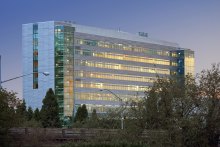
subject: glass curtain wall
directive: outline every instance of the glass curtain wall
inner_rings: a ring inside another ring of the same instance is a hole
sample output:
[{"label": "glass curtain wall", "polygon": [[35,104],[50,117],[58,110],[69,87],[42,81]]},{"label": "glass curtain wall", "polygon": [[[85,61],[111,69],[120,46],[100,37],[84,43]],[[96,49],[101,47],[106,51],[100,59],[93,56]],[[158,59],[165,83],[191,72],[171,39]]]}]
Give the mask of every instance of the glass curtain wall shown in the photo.
[{"label": "glass curtain wall", "polygon": [[194,52],[189,50],[186,50],[185,53],[185,62],[184,60],[185,64],[184,62],[185,66],[185,75],[189,73],[190,74],[195,75],[195,70],[194,72],[195,66],[194,68],[195,65]]},{"label": "glass curtain wall", "polygon": [[59,25],[55,26],[55,93],[58,99],[59,106],[59,110],[60,118],[64,117],[65,116],[72,116],[74,103],[73,94],[73,73],[74,75],[73,69],[74,63],[73,59],[74,49],[74,28],[68,26]]},{"label": "glass curtain wall", "polygon": [[177,53],[178,57],[177,58],[177,64],[178,64],[177,68],[178,66],[177,70],[178,74],[184,76],[188,74],[190,74],[194,75],[194,63],[195,65],[194,61],[195,63],[194,58],[194,52],[189,50],[185,50],[187,49],[183,50],[178,50]]}]

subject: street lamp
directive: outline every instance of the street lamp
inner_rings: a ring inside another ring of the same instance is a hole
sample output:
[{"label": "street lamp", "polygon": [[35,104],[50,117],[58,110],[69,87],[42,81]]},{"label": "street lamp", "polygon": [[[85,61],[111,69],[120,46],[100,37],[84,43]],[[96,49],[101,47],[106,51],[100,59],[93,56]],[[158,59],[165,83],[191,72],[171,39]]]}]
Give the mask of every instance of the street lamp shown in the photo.
[{"label": "street lamp", "polygon": [[[110,90],[108,89],[102,89],[99,91],[107,91],[113,95],[120,101],[120,105],[123,106],[123,102],[121,98],[116,94]],[[121,114],[121,128],[123,131],[124,127],[124,116],[123,115],[124,111],[122,111]]]},{"label": "street lamp", "polygon": [[[27,76],[28,76],[35,73],[34,71],[33,73],[31,73],[19,76],[3,81],[0,81],[0,87],[1,89],[1,84],[6,82],[20,78]],[[43,74],[45,76],[49,76],[49,72],[37,72]]]},{"label": "street lamp", "polygon": [[102,89],[99,91],[107,91],[114,95],[118,100],[119,98],[120,103],[122,103],[122,99],[116,94],[110,90],[108,89]]}]

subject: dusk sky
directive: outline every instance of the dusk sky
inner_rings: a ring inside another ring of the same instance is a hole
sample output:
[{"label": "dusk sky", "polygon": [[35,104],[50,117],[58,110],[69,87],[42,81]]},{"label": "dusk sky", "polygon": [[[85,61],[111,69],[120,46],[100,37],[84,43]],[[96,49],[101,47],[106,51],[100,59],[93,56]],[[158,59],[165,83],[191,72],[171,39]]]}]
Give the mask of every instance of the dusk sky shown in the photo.
[{"label": "dusk sky", "polygon": [[[21,75],[22,75],[22,63],[21,28],[22,24],[34,22],[54,20],[67,20],[73,21],[79,24],[109,29],[120,30],[132,33],[136,33],[142,31],[148,33],[150,38],[154,38],[178,43],[182,47],[191,49],[195,51],[195,57],[196,63],[195,68],[197,73],[204,69],[210,68],[212,63],[220,62],[220,0],[58,0],[0,0],[0,53],[2,57],[2,81]],[[1,85],[4,86],[3,87],[17,92],[19,97],[22,98],[22,79],[18,79]]]}]

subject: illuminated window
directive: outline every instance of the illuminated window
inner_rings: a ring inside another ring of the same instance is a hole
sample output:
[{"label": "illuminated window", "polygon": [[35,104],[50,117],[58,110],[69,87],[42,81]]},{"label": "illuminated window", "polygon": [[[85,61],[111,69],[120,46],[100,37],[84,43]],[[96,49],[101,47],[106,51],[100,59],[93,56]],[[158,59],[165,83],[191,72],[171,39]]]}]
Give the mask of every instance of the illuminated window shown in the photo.
[{"label": "illuminated window", "polygon": [[157,72],[157,74],[163,74],[168,75],[170,74],[170,70],[168,69],[155,68],[149,67],[136,66],[130,65],[119,64],[111,63],[99,62],[83,60],[76,60],[75,63],[76,65],[85,66],[100,68],[114,69],[117,70],[124,70],[131,71],[142,72],[155,73],[155,69]]},{"label": "illuminated window", "polygon": [[[73,98],[73,74],[74,76],[73,69],[73,48],[74,50],[73,43],[73,38],[74,28],[67,26],[66,26],[59,25],[55,26],[55,66],[56,64],[55,71],[55,94],[58,95],[58,98],[60,110],[59,113],[62,117],[63,115],[67,116],[72,116],[72,112],[74,103]],[[67,105],[70,107],[64,107],[64,105],[67,106]]]},{"label": "illuminated window", "polygon": [[76,77],[85,78],[99,78],[104,79],[121,80],[131,81],[146,82],[151,82],[151,83],[155,80],[152,80],[156,78],[152,77],[145,77],[141,76],[129,75],[120,74],[106,73],[93,72],[87,71],[75,71],[75,75]]},{"label": "illuminated window", "polygon": [[140,52],[148,54],[164,56],[170,56],[170,55],[169,51],[161,50],[157,50],[146,48],[134,46],[128,44],[114,43],[109,42],[105,41],[100,41],[84,39],[76,38],[75,41],[76,45],[77,44],[92,46],[96,46],[104,48],[109,48],[123,50],[129,51]]},{"label": "illuminated window", "polygon": [[106,83],[102,83],[86,82],[82,82],[76,81],[76,87],[79,88],[89,88],[106,89],[118,90],[131,91],[147,91],[149,87],[147,86],[130,85],[128,85],[114,84]]}]

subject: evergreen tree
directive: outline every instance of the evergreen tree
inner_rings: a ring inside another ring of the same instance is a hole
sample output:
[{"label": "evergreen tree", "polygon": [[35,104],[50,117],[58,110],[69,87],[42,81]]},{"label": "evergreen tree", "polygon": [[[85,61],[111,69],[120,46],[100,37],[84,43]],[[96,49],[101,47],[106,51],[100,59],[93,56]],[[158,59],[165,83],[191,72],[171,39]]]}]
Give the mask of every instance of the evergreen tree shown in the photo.
[{"label": "evergreen tree", "polygon": [[90,119],[87,121],[87,126],[90,128],[95,128],[100,127],[100,120],[98,118],[96,111],[96,109],[93,109]]},{"label": "evergreen tree", "polygon": [[45,127],[61,127],[61,125],[59,117],[59,107],[57,101],[57,100],[54,93],[52,89],[50,88],[47,92],[45,98],[43,99],[43,103],[41,111],[41,116],[42,126]]},{"label": "evergreen tree", "polygon": [[28,107],[27,116],[27,120],[30,121],[33,117],[33,111],[31,107]]},{"label": "evergreen tree", "polygon": [[38,108],[36,108],[34,112],[34,115],[33,116],[36,121],[39,121],[40,119],[40,112]]},{"label": "evergreen tree", "polygon": [[81,106],[79,106],[76,113],[74,118],[74,122],[80,121],[80,123],[82,119],[81,116]]},{"label": "evergreen tree", "polygon": [[22,118],[26,119],[27,117],[26,104],[25,100],[23,99],[22,103],[21,104],[17,106],[17,111],[16,109],[17,114],[21,116]]},{"label": "evergreen tree", "polygon": [[96,114],[96,109],[93,109],[93,111],[91,117],[92,122],[93,121],[97,121],[98,119],[97,112]]},{"label": "evergreen tree", "polygon": [[84,103],[82,107],[80,106],[77,110],[74,120],[74,122],[80,121],[79,122],[85,121],[88,117],[88,112],[85,104]]},{"label": "evergreen tree", "polygon": [[88,112],[85,104],[84,103],[81,110],[82,120],[82,121],[87,119],[88,117]]}]

